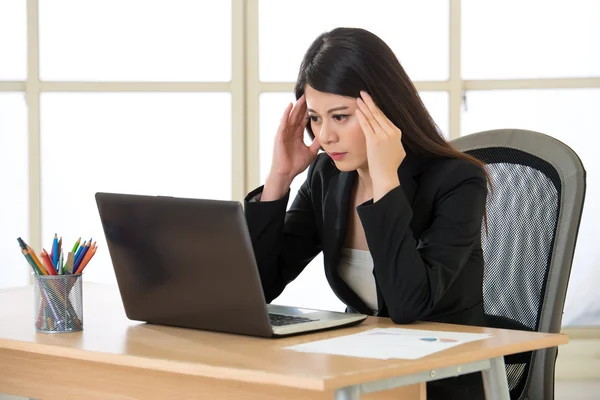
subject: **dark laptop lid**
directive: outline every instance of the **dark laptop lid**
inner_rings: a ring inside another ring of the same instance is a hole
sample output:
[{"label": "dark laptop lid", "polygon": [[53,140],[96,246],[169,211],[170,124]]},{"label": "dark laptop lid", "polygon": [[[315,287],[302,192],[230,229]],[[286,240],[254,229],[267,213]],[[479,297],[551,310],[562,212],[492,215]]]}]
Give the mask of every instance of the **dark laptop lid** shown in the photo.
[{"label": "dark laptop lid", "polygon": [[260,280],[241,204],[237,202],[107,193],[96,193],[96,200],[111,259],[127,316],[131,319],[159,324],[270,337],[272,333]]}]

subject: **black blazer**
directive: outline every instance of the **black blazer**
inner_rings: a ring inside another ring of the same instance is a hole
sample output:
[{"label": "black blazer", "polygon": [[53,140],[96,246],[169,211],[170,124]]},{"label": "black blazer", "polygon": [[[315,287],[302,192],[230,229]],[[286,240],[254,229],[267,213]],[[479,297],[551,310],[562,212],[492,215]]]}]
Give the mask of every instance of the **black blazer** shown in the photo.
[{"label": "black blazer", "polygon": [[[398,170],[400,185],[375,203],[369,201],[359,206],[357,210],[373,260],[378,302],[378,316],[389,317],[396,323],[403,324],[420,320],[484,326],[483,295],[483,257],[481,245],[481,227],[487,193],[486,176],[481,168],[467,161],[456,159],[428,159],[409,153]],[[262,190],[261,186],[245,198],[245,213],[266,299],[269,303],[281,294],[287,284],[294,280],[317,254],[323,250],[326,277],[333,291],[348,307],[347,311],[371,314],[371,310],[341,278],[337,271],[339,253],[345,241],[353,186],[357,178],[357,172],[340,172],[327,154],[319,154],[309,168],[307,178],[287,213],[288,194],[280,200],[265,202],[254,201]],[[427,385],[428,399],[484,399],[481,374],[477,373],[454,378],[431,382]]]},{"label": "black blazer", "polygon": [[[472,163],[456,159],[425,159],[409,153],[398,170],[400,185],[375,203],[369,201],[359,206],[357,210],[373,260],[378,300],[378,316],[390,317],[396,323],[409,323],[420,320],[476,325],[484,325],[482,301],[483,259],[480,234],[487,192],[486,178],[482,169]],[[337,269],[339,254],[346,238],[346,229],[350,211],[351,193],[357,176],[357,172],[340,172],[326,154],[320,154],[309,168],[308,176],[287,214],[288,195],[278,201],[256,202],[251,200],[262,191],[261,187],[250,193],[245,200],[245,213],[267,303],[279,296],[287,284],[296,278],[306,266],[319,252],[323,251],[326,276],[333,291],[351,310],[371,315],[370,310],[339,276]]]}]

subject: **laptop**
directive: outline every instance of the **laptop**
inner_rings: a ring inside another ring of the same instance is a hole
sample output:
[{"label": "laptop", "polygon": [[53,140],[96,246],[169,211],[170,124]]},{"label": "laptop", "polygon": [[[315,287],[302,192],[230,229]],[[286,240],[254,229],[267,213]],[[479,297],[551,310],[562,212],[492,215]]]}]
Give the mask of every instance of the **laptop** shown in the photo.
[{"label": "laptop", "polygon": [[98,192],[95,197],[104,233],[126,315],[129,319],[155,324],[262,337],[281,337],[357,325],[367,319],[366,315],[299,308],[266,303],[242,205],[236,201],[151,196]]}]

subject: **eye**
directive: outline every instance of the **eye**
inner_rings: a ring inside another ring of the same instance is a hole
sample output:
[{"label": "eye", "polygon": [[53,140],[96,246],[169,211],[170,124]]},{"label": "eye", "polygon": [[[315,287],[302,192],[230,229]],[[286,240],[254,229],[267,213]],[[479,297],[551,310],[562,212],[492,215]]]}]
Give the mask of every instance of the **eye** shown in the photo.
[{"label": "eye", "polygon": [[315,122],[315,123],[319,121],[319,117],[318,116],[310,115],[309,118],[311,121],[311,122]]},{"label": "eye", "polygon": [[337,115],[333,115],[333,119],[339,122],[343,121],[344,120],[348,117],[348,115],[342,114],[335,114]]}]

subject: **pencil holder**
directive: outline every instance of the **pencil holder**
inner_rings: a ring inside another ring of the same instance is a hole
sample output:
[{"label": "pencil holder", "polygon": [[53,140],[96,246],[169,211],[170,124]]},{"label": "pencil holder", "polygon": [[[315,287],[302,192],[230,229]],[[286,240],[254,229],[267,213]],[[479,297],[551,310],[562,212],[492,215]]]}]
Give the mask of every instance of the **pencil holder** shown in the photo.
[{"label": "pencil holder", "polygon": [[81,331],[83,327],[82,274],[76,274],[74,275],[34,275],[34,308],[35,328],[37,332],[52,333],[57,333]]}]

